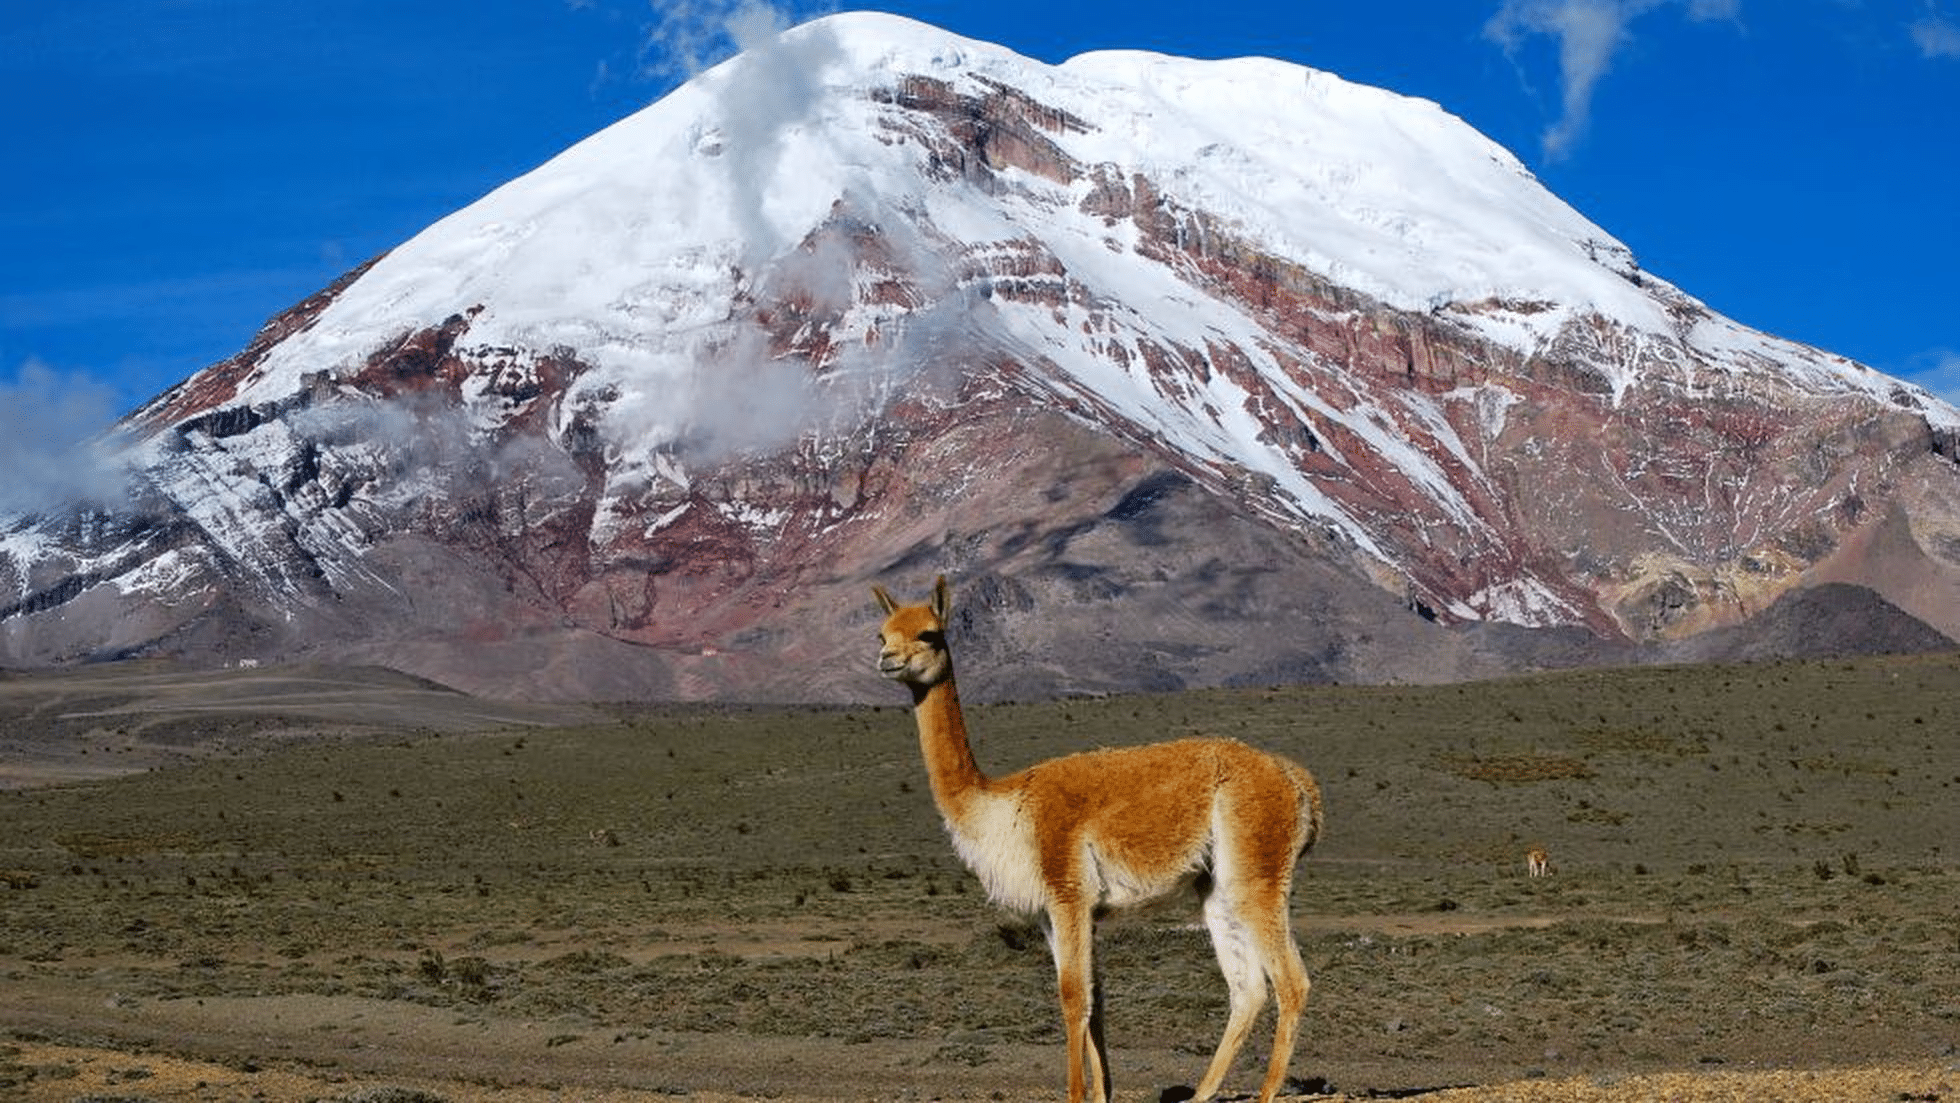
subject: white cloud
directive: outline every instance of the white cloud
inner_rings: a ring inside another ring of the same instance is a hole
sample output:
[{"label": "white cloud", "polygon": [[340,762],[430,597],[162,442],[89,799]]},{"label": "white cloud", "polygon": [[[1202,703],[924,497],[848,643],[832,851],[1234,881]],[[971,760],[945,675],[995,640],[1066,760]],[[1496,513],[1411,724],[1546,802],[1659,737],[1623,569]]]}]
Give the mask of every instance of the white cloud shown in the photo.
[{"label": "white cloud", "polygon": [[1911,37],[1923,56],[1929,59],[1950,58],[1960,59],[1960,23],[1938,12],[1932,12],[1912,23],[1909,28]]},{"label": "white cloud", "polygon": [[1691,21],[1740,21],[1741,0],[1505,0],[1485,25],[1484,34],[1515,60],[1527,40],[1536,35],[1555,39],[1559,54],[1561,109],[1559,117],[1543,134],[1543,150],[1547,159],[1558,160],[1569,154],[1589,126],[1594,89],[1611,68],[1616,53],[1631,40],[1630,26],[1637,18],[1662,7],[1681,7]]},{"label": "white cloud", "polygon": [[647,28],[638,57],[640,75],[667,84],[677,84],[693,77],[742,50],[746,50],[816,12],[811,4],[788,4],[782,7],[758,0],[648,0],[655,21]]},{"label": "white cloud", "polygon": [[121,439],[111,428],[117,413],[116,389],[83,373],[62,373],[33,358],[22,365],[11,382],[0,380],[0,473],[0,513],[36,513],[83,505],[107,506],[121,503],[128,494],[129,473],[121,455]]},{"label": "white cloud", "polygon": [[736,215],[750,254],[743,259],[750,267],[786,246],[765,213],[767,193],[774,186],[784,135],[802,123],[821,99],[823,70],[842,55],[841,48],[831,35],[820,30],[807,31],[794,39],[784,36],[784,18],[774,9],[750,4],[731,17],[725,27],[742,50],[741,58],[725,75],[716,89],[724,150],[721,161],[728,173]]},{"label": "white cloud", "polygon": [[650,5],[656,20],[646,32],[639,59],[642,74],[671,82],[685,81],[731,53],[724,26],[733,6],[724,0],[653,0]]},{"label": "white cloud", "polygon": [[1613,55],[1626,38],[1626,27],[1633,14],[1626,4],[1610,0],[1509,0],[1486,25],[1485,33],[1514,57],[1528,35],[1546,35],[1558,40],[1562,110],[1558,119],[1547,129],[1542,138],[1545,157],[1556,161],[1566,155],[1588,124],[1594,87],[1610,68]]},{"label": "white cloud", "polygon": [[1740,19],[1741,0],[1690,0],[1688,13],[1690,18],[1697,21],[1736,21]]}]

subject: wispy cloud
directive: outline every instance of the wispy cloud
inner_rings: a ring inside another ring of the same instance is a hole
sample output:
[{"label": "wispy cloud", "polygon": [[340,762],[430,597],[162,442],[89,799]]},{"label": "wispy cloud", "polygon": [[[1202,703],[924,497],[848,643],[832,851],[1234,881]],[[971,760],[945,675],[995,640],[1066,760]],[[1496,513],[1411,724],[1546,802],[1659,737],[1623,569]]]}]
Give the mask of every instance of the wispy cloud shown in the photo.
[{"label": "wispy cloud", "polygon": [[637,58],[638,76],[665,85],[679,84],[789,26],[830,9],[811,4],[772,4],[756,0],[648,0],[654,21],[646,27]]},{"label": "wispy cloud", "polygon": [[1564,158],[1588,125],[1594,88],[1610,68],[1612,60],[1627,38],[1627,26],[1634,14],[1627,5],[1609,0],[1509,0],[1486,25],[1485,34],[1515,58],[1530,35],[1546,35],[1558,40],[1562,112],[1542,137],[1543,152],[1549,160]]},{"label": "wispy cloud", "polygon": [[821,98],[822,71],[842,54],[831,34],[807,32],[793,38],[784,35],[784,18],[775,10],[752,5],[738,13],[728,26],[742,50],[741,58],[717,86],[723,163],[728,175],[734,210],[748,245],[747,264],[752,265],[762,257],[773,255],[786,245],[766,213],[766,199],[775,185],[784,134],[803,123]]},{"label": "wispy cloud", "polygon": [[1631,26],[1635,20],[1657,9],[1678,8],[1692,21],[1740,21],[1742,0],[1505,0],[1497,12],[1485,23],[1484,34],[1515,60],[1528,40],[1538,35],[1556,40],[1559,57],[1561,111],[1542,138],[1546,158],[1557,161],[1568,155],[1589,126],[1594,89],[1611,69],[1616,54],[1632,40]]},{"label": "wispy cloud", "polygon": [[1936,10],[1929,10],[1927,14],[1909,24],[1909,32],[1920,53],[1928,59],[1960,59],[1960,22]]},{"label": "wispy cloud", "polygon": [[1690,18],[1697,21],[1736,21],[1740,19],[1741,9],[1741,0],[1690,0],[1688,13]]},{"label": "wispy cloud", "polygon": [[582,21],[631,29],[606,56],[596,59],[587,91],[596,99],[628,86],[657,98],[750,47],[744,36],[760,26],[776,31],[837,10],[831,0],[563,0],[565,10]]},{"label": "wispy cloud", "polygon": [[0,472],[0,513],[37,513],[80,505],[114,505],[126,499],[129,475],[120,453],[120,440],[110,428],[117,414],[116,389],[83,373],[64,373],[32,358],[20,367],[11,381],[0,379]]},{"label": "wispy cloud", "polygon": [[[699,78],[713,99],[713,154],[726,178],[725,203],[736,224],[743,277],[758,299],[793,299],[817,310],[841,310],[851,303],[859,258],[843,237],[819,234],[807,248],[797,248],[812,228],[780,225],[770,216],[769,196],[780,187],[784,144],[824,102],[824,72],[843,56],[842,46],[827,27],[789,28],[822,12],[816,4],[751,0],[655,0],[656,22],[645,31],[636,65],[638,78],[668,84]],[[689,462],[712,466],[735,454],[784,448],[807,429],[831,419],[848,418],[880,398],[886,359],[846,349],[821,372],[803,357],[773,353],[769,334],[757,327],[737,326],[704,335],[697,357],[713,369],[690,372],[678,384],[614,402],[605,428],[619,446],[670,448]],[[897,230],[904,220],[866,215],[866,221],[884,226],[888,255],[915,259],[925,251],[908,249]],[[916,275],[931,267],[923,261],[912,266]],[[887,339],[880,351],[903,344]]]},{"label": "wispy cloud", "polygon": [[638,59],[640,75],[668,83],[678,83],[698,74],[733,53],[733,42],[727,24],[741,5],[730,0],[654,0],[651,5],[655,21],[647,28]]}]

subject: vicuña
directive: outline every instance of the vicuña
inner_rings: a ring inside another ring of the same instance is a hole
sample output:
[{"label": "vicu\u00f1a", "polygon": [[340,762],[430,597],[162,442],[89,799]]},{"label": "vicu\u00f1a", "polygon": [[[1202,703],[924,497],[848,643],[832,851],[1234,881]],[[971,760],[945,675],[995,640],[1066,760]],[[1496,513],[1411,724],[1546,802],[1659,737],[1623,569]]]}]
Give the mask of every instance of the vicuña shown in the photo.
[{"label": "vicu\u00f1a", "polygon": [[1321,834],[1322,808],[1316,780],[1298,764],[1227,739],[1196,738],[1136,747],[1103,749],[1057,758],[999,778],[982,773],[970,748],[947,641],[950,589],[941,575],[926,603],[901,606],[880,586],[873,590],[886,615],[881,629],[880,672],[910,687],[930,787],[956,849],[996,903],[1041,919],[1054,959],[1067,1041],[1069,1102],[1109,1099],[1110,1083],[1093,954],[1094,920],[1100,908],[1133,904],[1195,888],[1230,995],[1230,1019],[1194,1097],[1208,1100],[1218,1089],[1272,987],[1277,1005],[1273,1046],[1259,1100],[1270,1103],[1284,1082],[1310,983],[1291,931],[1288,901],[1296,862]]},{"label": "vicu\u00f1a", "polygon": [[1548,852],[1543,848],[1535,848],[1527,850],[1526,861],[1528,875],[1535,878],[1548,875],[1550,870],[1549,857]]}]

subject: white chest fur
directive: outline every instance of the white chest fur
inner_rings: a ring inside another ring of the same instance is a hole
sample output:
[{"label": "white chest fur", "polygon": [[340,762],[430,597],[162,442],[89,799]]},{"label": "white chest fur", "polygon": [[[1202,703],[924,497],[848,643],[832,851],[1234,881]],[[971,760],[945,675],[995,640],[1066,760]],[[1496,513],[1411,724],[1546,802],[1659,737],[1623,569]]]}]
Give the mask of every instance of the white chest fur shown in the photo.
[{"label": "white chest fur", "polygon": [[957,853],[980,880],[990,898],[1001,906],[1027,913],[1043,911],[1049,898],[1037,862],[1034,826],[1015,794],[981,794],[970,798],[957,821],[948,816],[946,823]]}]

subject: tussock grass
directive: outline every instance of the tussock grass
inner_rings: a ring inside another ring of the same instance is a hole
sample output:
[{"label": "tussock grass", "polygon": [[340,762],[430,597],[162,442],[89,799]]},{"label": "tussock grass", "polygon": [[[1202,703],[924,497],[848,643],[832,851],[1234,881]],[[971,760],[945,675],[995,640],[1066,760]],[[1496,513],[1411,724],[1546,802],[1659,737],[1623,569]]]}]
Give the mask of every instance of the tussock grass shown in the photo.
[{"label": "tussock grass", "polygon": [[[616,709],[605,722],[521,731],[409,731],[293,743],[106,781],[0,793],[0,975],[155,1000],[304,993],[453,1008],[459,1016],[546,1018],[570,1040],[672,1031],[838,1040],[945,1039],[946,1060],[971,1067],[998,1045],[1056,1041],[1051,972],[1040,936],[993,909],[950,850],[926,792],[909,714],[893,708]],[[1401,1063],[1441,1082],[1550,1071],[1637,1070],[1694,1061],[1795,1063],[1922,1057],[1960,1041],[1960,875],[1960,656],[1577,673],[1465,686],[1272,688],[985,706],[969,715],[982,765],[998,772],[1071,750],[1202,733],[1232,736],[1297,757],[1322,779],[1329,834],[1300,874],[1294,912],[1315,986],[1302,1053],[1312,1066]],[[1116,1044],[1209,1050],[1226,998],[1203,935],[1169,907],[1108,922],[1100,945]],[[1556,874],[1525,879],[1523,849],[1549,846]]]}]

